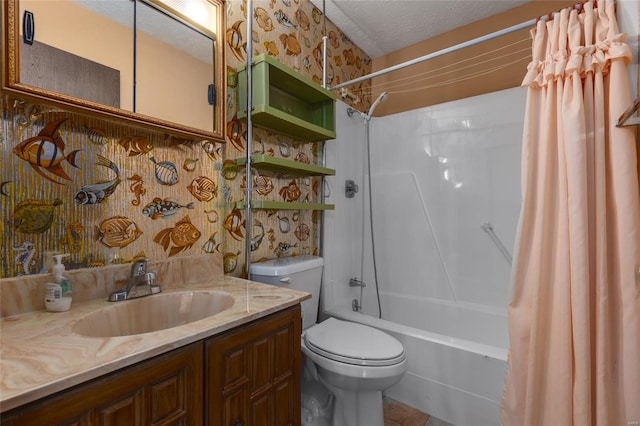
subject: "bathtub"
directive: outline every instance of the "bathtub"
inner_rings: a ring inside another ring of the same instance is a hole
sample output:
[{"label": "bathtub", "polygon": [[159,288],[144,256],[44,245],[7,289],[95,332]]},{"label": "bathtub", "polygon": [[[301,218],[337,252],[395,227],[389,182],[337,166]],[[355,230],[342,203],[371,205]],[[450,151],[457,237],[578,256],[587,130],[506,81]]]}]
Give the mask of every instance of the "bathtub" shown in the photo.
[{"label": "bathtub", "polygon": [[[381,293],[381,299],[384,319],[354,312],[347,306],[326,310],[327,315],[372,326],[391,334],[403,343],[408,359],[408,372],[398,384],[384,392],[386,396],[414,407],[457,426],[488,426],[500,424],[500,406],[507,366],[508,338],[507,313],[478,306],[425,298],[408,297]],[[377,302],[373,299],[365,299],[364,306],[374,310],[377,316]]]}]

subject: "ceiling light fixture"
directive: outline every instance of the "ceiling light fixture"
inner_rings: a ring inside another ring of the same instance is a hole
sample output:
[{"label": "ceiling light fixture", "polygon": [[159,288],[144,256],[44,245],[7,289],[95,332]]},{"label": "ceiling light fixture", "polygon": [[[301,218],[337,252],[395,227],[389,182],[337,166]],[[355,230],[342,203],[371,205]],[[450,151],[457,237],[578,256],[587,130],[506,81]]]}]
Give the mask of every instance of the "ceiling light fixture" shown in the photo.
[{"label": "ceiling light fixture", "polygon": [[198,25],[208,32],[212,34],[214,33],[216,26],[216,19],[215,6],[207,0],[156,0],[157,2],[162,4],[182,17]]}]

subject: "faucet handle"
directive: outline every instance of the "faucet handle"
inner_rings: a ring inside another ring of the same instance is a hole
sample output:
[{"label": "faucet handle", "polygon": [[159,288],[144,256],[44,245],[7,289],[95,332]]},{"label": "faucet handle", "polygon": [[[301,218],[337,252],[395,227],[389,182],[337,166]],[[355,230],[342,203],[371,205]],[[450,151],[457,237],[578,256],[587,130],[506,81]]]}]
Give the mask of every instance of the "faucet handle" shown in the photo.
[{"label": "faucet handle", "polygon": [[130,276],[133,277],[138,277],[144,275],[146,271],[146,267],[147,261],[146,259],[139,259],[132,264],[131,268],[131,272]]}]

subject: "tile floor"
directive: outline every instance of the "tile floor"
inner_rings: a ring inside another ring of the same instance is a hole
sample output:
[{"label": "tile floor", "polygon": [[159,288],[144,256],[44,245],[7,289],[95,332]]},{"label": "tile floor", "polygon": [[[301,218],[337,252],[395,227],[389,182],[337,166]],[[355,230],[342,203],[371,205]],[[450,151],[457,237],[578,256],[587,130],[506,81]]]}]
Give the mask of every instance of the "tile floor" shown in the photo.
[{"label": "tile floor", "polygon": [[384,398],[384,407],[385,426],[454,426],[452,425],[404,404],[387,398]]}]

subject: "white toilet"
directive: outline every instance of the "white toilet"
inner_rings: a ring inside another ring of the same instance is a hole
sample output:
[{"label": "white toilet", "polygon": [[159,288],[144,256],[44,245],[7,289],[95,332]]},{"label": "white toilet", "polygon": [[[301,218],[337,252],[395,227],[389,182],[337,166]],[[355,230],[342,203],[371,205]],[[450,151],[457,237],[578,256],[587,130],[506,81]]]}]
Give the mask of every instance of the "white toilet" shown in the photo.
[{"label": "white toilet", "polygon": [[383,426],[382,391],[398,382],[407,370],[407,363],[403,346],[397,339],[375,328],[356,323],[330,318],[316,325],[319,302],[319,295],[322,278],[323,259],[315,256],[296,256],[252,264],[250,270],[252,280],[311,293],[312,299],[302,302],[303,326],[302,350],[307,358],[307,366],[303,376],[317,378],[333,395],[332,401],[326,400],[316,384],[303,382],[303,425],[314,425],[323,423],[317,418],[333,403],[332,426]]}]

